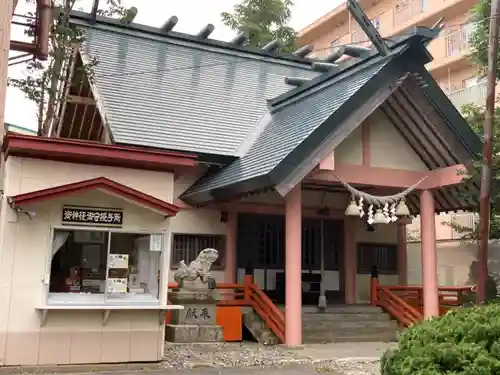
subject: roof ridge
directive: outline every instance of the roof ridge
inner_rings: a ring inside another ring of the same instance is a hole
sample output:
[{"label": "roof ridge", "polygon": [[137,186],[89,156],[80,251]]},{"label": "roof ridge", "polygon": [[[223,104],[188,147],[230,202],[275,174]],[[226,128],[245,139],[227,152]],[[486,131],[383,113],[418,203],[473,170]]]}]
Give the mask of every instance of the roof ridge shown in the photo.
[{"label": "roof ridge", "polygon": [[261,48],[246,46],[241,46],[224,41],[209,38],[203,39],[195,35],[174,31],[164,32],[158,27],[135,23],[131,23],[127,25],[123,24],[119,20],[101,16],[97,16],[96,23],[92,23],[91,15],[87,13],[79,11],[72,11],[70,17],[70,21],[83,27],[101,29],[106,26],[114,29],[119,32],[123,33],[129,31],[128,35],[135,36],[140,35],[129,34],[134,32],[144,34],[139,37],[152,39],[152,37],[171,42],[175,40],[190,44],[190,46],[197,45],[202,48],[209,47],[224,51],[228,53],[234,52],[247,55],[242,57],[247,57],[256,56],[271,59],[277,62],[285,62],[303,65],[310,64],[316,60],[299,56],[292,53],[267,51]]},{"label": "roof ridge", "polygon": [[368,58],[359,61],[347,67],[343,70],[326,75],[321,75],[315,78],[311,79],[312,83],[308,85],[304,85],[300,91],[288,95],[291,90],[281,95],[282,99],[280,99],[280,96],[272,100],[270,104],[272,105],[272,113],[273,113],[297,101],[330,87],[332,84],[337,83],[346,79],[353,74],[357,74],[363,71],[371,68],[375,65],[382,64],[398,56],[403,52],[400,50],[387,56],[381,56],[378,54],[369,56]]},{"label": "roof ridge", "polygon": [[[286,105],[290,102],[289,100],[295,97],[302,97],[302,94],[321,85],[326,82],[347,72],[351,71],[356,71],[357,68],[361,69],[370,66],[369,62],[381,57],[380,53],[371,46],[370,52],[367,51],[367,56],[352,63],[348,63],[353,59],[349,59],[345,64],[344,69],[331,71],[333,72],[321,74],[316,77],[311,79],[308,83],[297,87],[290,90],[269,101],[270,105],[275,108],[281,107],[281,104]],[[394,44],[389,47],[391,52],[392,53],[386,57],[389,57],[400,54],[406,49],[410,47],[413,40],[419,39],[422,44],[428,38],[432,40],[431,32],[429,30],[420,28],[415,28],[412,33],[404,36],[407,36],[398,41],[394,41]]]}]

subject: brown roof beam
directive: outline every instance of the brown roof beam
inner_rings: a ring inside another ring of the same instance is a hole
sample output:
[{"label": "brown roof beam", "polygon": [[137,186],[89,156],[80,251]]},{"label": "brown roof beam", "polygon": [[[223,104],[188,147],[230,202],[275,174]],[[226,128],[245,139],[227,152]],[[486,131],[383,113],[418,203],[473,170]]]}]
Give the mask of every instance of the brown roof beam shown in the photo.
[{"label": "brown roof beam", "polygon": [[42,60],[46,60],[48,58],[49,50],[49,37],[52,20],[52,5],[51,0],[37,0],[37,19],[36,42],[37,48],[36,53],[36,57]]},{"label": "brown roof beam", "polygon": [[37,48],[36,44],[18,41],[12,40],[10,42],[10,50],[15,51],[27,53],[31,54],[35,54],[37,49]]},{"label": "brown roof beam", "polygon": [[95,100],[92,98],[88,97],[84,97],[72,95],[68,95],[67,97],[67,101],[68,103],[81,104],[92,106],[95,106],[96,104]]}]

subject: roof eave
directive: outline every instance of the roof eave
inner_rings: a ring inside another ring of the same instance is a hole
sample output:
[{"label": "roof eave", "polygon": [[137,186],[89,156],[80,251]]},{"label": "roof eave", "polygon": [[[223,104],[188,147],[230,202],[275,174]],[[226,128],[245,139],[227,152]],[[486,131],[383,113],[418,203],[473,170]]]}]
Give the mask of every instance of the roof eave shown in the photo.
[{"label": "roof eave", "polygon": [[99,177],[93,179],[57,186],[8,197],[8,202],[14,209],[33,204],[91,190],[102,190],[127,200],[132,201],[140,205],[167,216],[174,216],[181,210],[173,204],[162,200],[129,187],[104,177]]},{"label": "roof eave", "polygon": [[74,163],[111,166],[136,169],[163,171],[174,171],[180,168],[191,168],[197,166],[196,155],[177,152],[169,152],[158,150],[150,150],[143,148],[102,144],[94,142],[56,138],[52,138],[24,135],[9,132],[5,135],[2,147],[5,160],[10,156],[14,156],[44,159]]},{"label": "roof eave", "polygon": [[246,180],[235,182],[235,183],[227,185],[223,187],[201,190],[190,192],[190,188],[179,197],[179,198],[190,205],[198,205],[214,201],[228,200],[239,196],[243,196],[254,191],[272,187],[273,185],[268,175],[263,175]]},{"label": "roof eave", "polygon": [[482,143],[476,133],[472,130],[467,122],[455,106],[434,80],[430,74],[425,68],[421,67],[418,72],[425,82],[423,89],[426,94],[433,103],[436,110],[442,113],[442,117],[448,120],[452,125],[450,127],[461,141],[470,154],[472,159],[477,159],[482,151]]}]

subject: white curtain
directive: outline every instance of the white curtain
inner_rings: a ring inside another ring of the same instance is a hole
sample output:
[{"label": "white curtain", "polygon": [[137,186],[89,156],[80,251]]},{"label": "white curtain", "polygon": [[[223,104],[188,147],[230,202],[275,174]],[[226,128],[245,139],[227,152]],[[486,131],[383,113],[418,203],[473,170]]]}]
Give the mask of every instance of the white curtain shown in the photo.
[{"label": "white curtain", "polygon": [[65,232],[57,231],[58,232],[54,232],[54,235],[52,247],[52,257],[56,254],[59,249],[64,245],[68,238],[70,234],[69,232]]},{"label": "white curtain", "polygon": [[138,283],[146,285],[146,293],[158,298],[158,286],[157,273],[159,268],[160,252],[149,251],[149,236],[142,237],[136,241],[136,244],[138,252]]}]

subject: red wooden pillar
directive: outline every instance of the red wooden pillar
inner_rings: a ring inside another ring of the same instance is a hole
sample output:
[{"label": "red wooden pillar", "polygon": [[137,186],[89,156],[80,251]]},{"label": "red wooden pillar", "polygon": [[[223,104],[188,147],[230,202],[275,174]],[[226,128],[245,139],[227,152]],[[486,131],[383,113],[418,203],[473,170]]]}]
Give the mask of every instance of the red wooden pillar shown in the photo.
[{"label": "red wooden pillar", "polygon": [[285,196],[285,216],[286,223],[285,227],[286,239],[285,270],[286,297],[285,310],[285,344],[292,346],[301,345],[302,341],[302,268],[301,264],[302,258],[302,217],[301,188],[300,183]]},{"label": "red wooden pillar", "polygon": [[408,280],[407,247],[407,240],[406,219],[401,220],[396,222],[397,226],[397,251],[398,283],[401,285],[408,285]]},{"label": "red wooden pillar", "polygon": [[438,285],[437,280],[437,262],[436,239],[435,216],[435,205],[432,192],[428,190],[423,190],[420,194],[420,209],[421,243],[422,265],[423,294],[424,318],[428,319],[439,315]]}]

